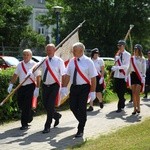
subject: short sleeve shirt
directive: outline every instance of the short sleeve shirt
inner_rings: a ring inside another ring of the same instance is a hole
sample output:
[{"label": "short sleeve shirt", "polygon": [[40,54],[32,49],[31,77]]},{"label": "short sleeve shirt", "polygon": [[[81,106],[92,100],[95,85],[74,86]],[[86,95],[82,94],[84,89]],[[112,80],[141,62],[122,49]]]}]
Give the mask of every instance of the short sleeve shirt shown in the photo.
[{"label": "short sleeve shirt", "polygon": [[[23,69],[22,66],[23,65],[21,64],[22,62],[27,73],[29,70],[30,69],[34,66],[37,65],[35,64],[37,63],[32,60],[31,60],[27,63],[26,63],[23,61],[20,62],[17,67],[15,71],[15,74],[18,75],[19,79],[19,83],[23,82],[26,76],[26,74]],[[30,78],[27,79],[22,85],[24,86],[25,85],[33,83],[33,81],[35,81],[37,76],[39,76],[41,74],[39,70],[35,71],[30,77]],[[32,80],[30,79],[31,78],[32,78]]]},{"label": "short sleeve shirt", "polygon": [[[78,66],[80,69],[82,73],[83,75],[84,73],[84,75],[90,82],[91,78],[92,78],[98,75],[95,67],[93,61],[89,58],[86,56],[84,55],[78,59],[80,59],[80,61],[77,61]],[[67,72],[66,74],[70,76],[71,85],[73,82],[73,77],[75,68],[74,59],[75,58],[72,58],[69,63],[67,68]],[[87,84],[87,82],[80,76],[78,72],[77,73],[77,85]]]}]

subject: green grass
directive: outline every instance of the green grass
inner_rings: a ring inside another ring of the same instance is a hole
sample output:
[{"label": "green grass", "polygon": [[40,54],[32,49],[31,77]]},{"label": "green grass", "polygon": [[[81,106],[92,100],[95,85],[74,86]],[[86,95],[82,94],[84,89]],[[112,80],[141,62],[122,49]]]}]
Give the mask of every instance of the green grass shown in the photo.
[{"label": "green grass", "polygon": [[107,135],[103,135],[93,140],[87,140],[83,143],[74,147],[68,149],[83,150],[150,150],[150,117],[148,120],[147,118],[144,122],[133,125],[126,127],[123,128],[113,133],[111,133]]}]

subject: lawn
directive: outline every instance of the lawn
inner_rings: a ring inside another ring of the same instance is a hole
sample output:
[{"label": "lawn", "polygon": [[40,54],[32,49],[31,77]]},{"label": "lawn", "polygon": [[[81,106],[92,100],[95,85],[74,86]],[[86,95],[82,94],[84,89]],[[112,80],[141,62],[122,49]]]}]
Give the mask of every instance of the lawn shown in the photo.
[{"label": "lawn", "polygon": [[150,150],[150,118],[147,119],[141,123],[135,124],[137,125],[133,125],[126,127],[125,127],[113,133],[107,135],[103,135],[93,140],[87,140],[83,143],[74,147],[69,148],[69,149],[82,150]]}]

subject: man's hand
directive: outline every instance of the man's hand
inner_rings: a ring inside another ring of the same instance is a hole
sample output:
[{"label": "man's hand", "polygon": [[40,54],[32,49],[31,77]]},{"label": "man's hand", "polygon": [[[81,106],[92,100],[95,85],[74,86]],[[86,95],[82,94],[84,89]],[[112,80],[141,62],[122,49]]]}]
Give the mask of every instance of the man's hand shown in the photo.
[{"label": "man's hand", "polygon": [[26,79],[29,75],[30,77],[33,73],[33,70],[31,69],[29,69],[25,77]]},{"label": "man's hand", "polygon": [[115,56],[115,61],[119,61],[117,60],[121,57],[119,56]]},{"label": "man's hand", "polygon": [[102,84],[104,80],[104,77],[101,77],[99,81],[99,84]]},{"label": "man's hand", "polygon": [[141,83],[145,84],[145,77],[142,77],[142,79]]},{"label": "man's hand", "polygon": [[8,89],[7,90],[9,94],[12,90],[13,86],[13,85],[14,84],[10,83]]},{"label": "man's hand", "polygon": [[110,69],[113,71],[119,70],[119,66],[114,66]]},{"label": "man's hand", "polygon": [[66,87],[62,87],[60,90],[61,97],[64,97],[68,95],[68,88]]},{"label": "man's hand", "polygon": [[39,88],[37,86],[34,91],[33,96],[37,98],[39,95]]},{"label": "man's hand", "polygon": [[96,97],[96,92],[91,92],[90,91],[89,96],[92,102],[93,101],[94,101]]}]

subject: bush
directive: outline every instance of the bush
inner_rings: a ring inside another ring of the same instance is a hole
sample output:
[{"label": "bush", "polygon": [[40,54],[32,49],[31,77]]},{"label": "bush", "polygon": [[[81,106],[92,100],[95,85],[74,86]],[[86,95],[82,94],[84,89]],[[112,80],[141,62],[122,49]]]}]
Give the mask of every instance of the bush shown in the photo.
[{"label": "bush", "polygon": [[[17,103],[17,98],[16,93],[2,106],[0,106],[0,122],[4,122],[6,121],[20,119],[20,112]],[[1,101],[0,102],[6,98],[8,94],[7,89],[11,78],[13,74],[15,69],[14,68],[10,68],[5,70],[0,71],[0,97]],[[106,98],[113,94],[113,78],[109,79],[112,64],[106,64],[105,69],[105,80],[107,84],[106,88],[103,94],[104,100],[104,102],[111,102]],[[38,98],[38,106],[36,110],[37,111],[36,115],[43,113],[44,108],[43,107],[41,94],[42,94],[40,89],[40,94]],[[69,108],[69,98],[65,103],[58,108],[55,109],[59,110],[65,110]],[[20,83],[17,83],[19,82],[15,83],[14,88]]]},{"label": "bush", "polygon": [[[9,98],[6,103],[1,106],[0,107],[0,122],[3,122],[11,120],[15,120],[20,119],[20,111],[18,107],[17,101],[17,97],[15,92],[14,95]],[[15,70],[14,68],[10,68],[5,70],[0,71],[0,97],[1,101],[0,102],[4,100],[7,96],[9,93],[7,91],[8,86],[11,78]],[[43,106],[41,100],[40,102],[41,97],[41,93],[40,93],[37,110],[35,111],[41,112],[43,110]],[[18,82],[17,81],[14,85],[14,88],[20,83]]]},{"label": "bush", "polygon": [[[13,96],[13,100],[11,96],[9,100],[8,98],[8,100],[4,105],[0,107],[0,118],[1,122],[8,120],[10,120],[18,118],[19,116],[16,98],[16,97],[15,93]],[[0,97],[1,101],[5,99],[7,97],[8,93],[7,91],[8,85],[10,81],[10,79],[14,71],[14,68],[10,68],[5,70],[0,71]]]}]

